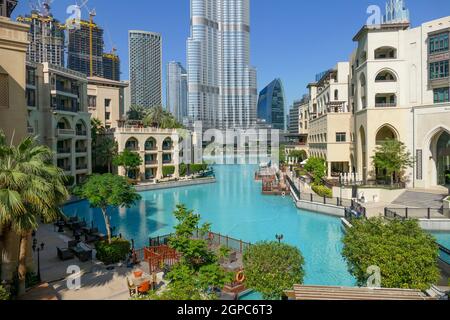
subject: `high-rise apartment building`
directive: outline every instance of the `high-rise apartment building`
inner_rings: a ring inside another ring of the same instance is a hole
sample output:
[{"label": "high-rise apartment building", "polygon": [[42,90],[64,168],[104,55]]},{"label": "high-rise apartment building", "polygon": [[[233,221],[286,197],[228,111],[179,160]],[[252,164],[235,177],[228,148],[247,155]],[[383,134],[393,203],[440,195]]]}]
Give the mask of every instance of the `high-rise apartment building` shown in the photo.
[{"label": "high-rise apartment building", "polygon": [[129,33],[129,68],[131,96],[131,105],[137,105],[147,107],[162,106],[162,38],[160,34],[151,32],[131,30]]},{"label": "high-rise apartment building", "polygon": [[[80,23],[80,28],[71,30],[68,31],[69,38],[68,51],[68,63],[67,67],[72,70],[83,73],[87,76],[94,76],[103,77],[103,49],[104,45],[103,36],[104,31],[97,24],[82,20]],[[91,61],[92,63],[92,71],[91,68]]]},{"label": "high-rise apartment building", "polygon": [[182,122],[187,116],[187,73],[184,67],[178,62],[169,62],[167,69],[167,80],[166,106],[168,110],[172,113],[179,122]]},{"label": "high-rise apartment building", "polygon": [[120,81],[120,59],[118,55],[113,52],[109,53],[104,53],[103,56],[103,78],[104,78],[115,81]]},{"label": "high-rise apartment building", "polygon": [[259,95],[258,106],[258,119],[263,121],[274,129],[283,130],[285,129],[285,100],[284,91],[282,83],[280,79],[275,79],[267,86],[261,91]]},{"label": "high-rise apartment building", "polygon": [[64,66],[65,62],[65,27],[50,14],[44,14],[36,10],[33,10],[30,15],[22,16],[17,17],[17,21],[29,25],[30,27],[28,34],[28,38],[29,42],[27,52],[27,60],[33,62],[40,63],[47,62],[54,65],[60,66]]},{"label": "high-rise apartment building", "polygon": [[205,0],[191,0],[191,35],[187,42],[188,84],[188,92],[189,116],[192,121],[203,121],[203,128],[249,128],[256,124],[257,102],[256,70],[250,66],[250,0],[221,0],[217,1]]}]

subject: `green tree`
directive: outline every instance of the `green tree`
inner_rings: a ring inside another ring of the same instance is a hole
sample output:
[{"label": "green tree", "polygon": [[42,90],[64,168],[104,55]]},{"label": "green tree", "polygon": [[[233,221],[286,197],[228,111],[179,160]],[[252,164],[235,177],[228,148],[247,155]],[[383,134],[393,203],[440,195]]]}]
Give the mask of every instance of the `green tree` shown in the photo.
[{"label": "green tree", "polygon": [[164,129],[177,129],[183,127],[174,117],[169,111],[164,110],[162,106],[157,106],[150,108],[148,113],[143,121],[144,125],[147,126],[159,128]]},{"label": "green tree", "polygon": [[105,136],[97,139],[96,147],[96,157],[98,162],[97,165],[106,166],[108,173],[112,173],[112,167],[114,158],[118,155],[118,145],[114,138],[109,136]]},{"label": "green tree", "polygon": [[68,193],[65,185],[66,179],[63,171],[52,164],[53,155],[50,149],[44,146],[39,146],[36,139],[30,137],[25,139],[17,146],[11,146],[6,144],[5,136],[0,131],[0,225],[6,226],[4,232],[13,231],[19,235],[19,263],[18,267],[19,287],[19,294],[25,293],[27,251],[32,232],[38,228],[39,221],[50,223],[56,221],[61,214],[60,207],[68,198]]},{"label": "green tree", "polygon": [[200,216],[189,210],[183,205],[178,205],[174,213],[178,223],[175,229],[175,233],[169,240],[169,246],[177,251],[181,256],[180,262],[174,266],[167,276],[170,281],[166,289],[159,294],[151,295],[145,299],[166,300],[209,300],[218,299],[214,292],[214,288],[221,288],[227,283],[232,282],[232,276],[219,265],[217,256],[209,247],[205,237],[208,233],[210,229],[210,225],[206,223],[200,226]]},{"label": "green tree", "polygon": [[312,158],[309,158],[304,168],[309,173],[313,176],[314,180],[314,184],[318,185],[322,185],[322,179],[325,178],[327,169],[326,164],[324,159],[315,157],[310,157]]},{"label": "green tree", "polygon": [[246,281],[246,286],[260,292],[265,300],[274,300],[282,298],[285,290],[292,290],[295,284],[303,284],[304,272],[303,267],[304,263],[304,259],[299,249],[295,247],[286,244],[275,242],[261,242],[248,248],[244,253],[243,259]]},{"label": "green tree", "polygon": [[395,175],[399,176],[404,170],[413,166],[414,160],[411,155],[404,143],[397,140],[388,139],[380,145],[376,147],[375,152],[375,156],[372,157],[373,165],[377,168],[386,172],[386,176],[390,178],[391,185],[394,184],[394,177]]},{"label": "green tree", "polygon": [[279,163],[282,164],[286,163],[286,149],[285,145],[280,145],[279,148]]},{"label": "green tree", "polygon": [[417,221],[410,220],[406,221],[395,220],[390,222],[379,218],[375,218],[368,220],[355,220],[353,227],[348,230],[343,240],[344,246],[343,255],[347,261],[350,273],[357,279],[359,286],[365,286],[370,275],[367,274],[369,267],[376,266],[380,268],[381,274],[381,287],[388,288],[419,289],[424,290],[428,289],[439,280],[440,274],[437,264],[438,256],[438,246],[436,240],[430,235],[421,229]]},{"label": "green tree", "polygon": [[141,197],[136,191],[134,187],[128,183],[127,179],[123,177],[111,174],[105,174],[103,175],[93,175],[81,186],[75,189],[75,192],[80,198],[85,199],[89,202],[92,208],[97,208],[101,209],[103,216],[107,233],[108,242],[111,246],[112,240],[110,219],[107,209],[112,206],[117,207],[130,207],[137,201],[141,199]]},{"label": "green tree", "polygon": [[10,299],[10,295],[8,291],[3,287],[0,284],[0,301],[5,301]]},{"label": "green tree", "polygon": [[125,170],[125,176],[128,177],[129,173],[133,171],[137,171],[142,164],[143,163],[142,159],[138,153],[126,149],[121,153],[113,158],[113,164],[116,166],[123,167]]},{"label": "green tree", "polygon": [[302,150],[292,150],[294,151],[290,152],[289,157],[296,159],[298,162],[302,162],[307,159],[307,155],[306,151]]}]

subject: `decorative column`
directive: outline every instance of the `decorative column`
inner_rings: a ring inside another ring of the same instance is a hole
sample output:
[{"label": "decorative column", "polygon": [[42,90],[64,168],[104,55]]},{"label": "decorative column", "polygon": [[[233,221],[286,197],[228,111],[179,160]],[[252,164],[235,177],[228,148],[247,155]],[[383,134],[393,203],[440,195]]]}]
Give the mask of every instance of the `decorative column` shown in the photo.
[{"label": "decorative column", "polygon": [[157,180],[159,180],[163,178],[163,152],[162,150],[158,150],[157,158],[158,166],[156,177]]},{"label": "decorative column", "polygon": [[331,177],[332,169],[332,163],[330,162],[328,162],[328,179],[329,179],[333,178]]},{"label": "decorative column", "polygon": [[180,173],[179,169],[180,161],[180,150],[179,143],[175,143],[174,145],[174,149],[173,160],[175,168],[174,174],[174,178],[180,178]]}]

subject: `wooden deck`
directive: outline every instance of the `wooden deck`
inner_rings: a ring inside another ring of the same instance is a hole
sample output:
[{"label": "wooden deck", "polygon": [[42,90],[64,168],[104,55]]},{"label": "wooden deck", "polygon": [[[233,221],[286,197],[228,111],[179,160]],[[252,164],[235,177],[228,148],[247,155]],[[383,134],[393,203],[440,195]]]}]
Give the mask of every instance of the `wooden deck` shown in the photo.
[{"label": "wooden deck", "polygon": [[317,286],[306,286],[296,285],[293,291],[287,291],[286,293],[289,298],[300,301],[313,300],[337,300],[341,301],[346,300],[358,300],[362,301],[373,300],[385,301],[390,300],[398,301],[407,300],[436,300],[428,296],[424,293],[418,290],[394,289],[381,289],[361,288],[339,287]]}]

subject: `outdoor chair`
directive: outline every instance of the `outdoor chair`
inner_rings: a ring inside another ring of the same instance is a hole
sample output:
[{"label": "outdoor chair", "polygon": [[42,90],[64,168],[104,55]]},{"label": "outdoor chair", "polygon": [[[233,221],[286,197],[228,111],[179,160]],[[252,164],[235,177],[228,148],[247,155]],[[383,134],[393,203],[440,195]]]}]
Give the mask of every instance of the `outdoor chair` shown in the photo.
[{"label": "outdoor chair", "polygon": [[127,279],[127,285],[129,290],[129,294],[131,298],[132,297],[137,294],[137,290],[136,286],[133,285],[133,284],[127,276],[126,281]]},{"label": "outdoor chair", "polygon": [[72,249],[72,250],[77,257],[81,262],[85,262],[93,260],[92,259],[93,251],[84,243],[78,243],[76,247]]},{"label": "outdoor chair", "polygon": [[144,295],[148,293],[149,292],[151,288],[150,281],[145,281],[142,285],[137,288],[137,289],[138,294]]},{"label": "outdoor chair", "polygon": [[74,240],[72,240],[68,242],[68,249],[71,250],[75,248],[78,244],[78,241]]},{"label": "outdoor chair", "polygon": [[58,257],[61,261],[65,261],[70,260],[74,258],[74,256],[73,252],[69,249],[62,249],[58,247],[57,248],[57,253]]},{"label": "outdoor chair", "polygon": [[90,243],[97,242],[99,240],[99,236],[90,234],[88,233],[86,233],[85,236],[85,241],[86,243]]}]

